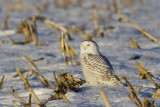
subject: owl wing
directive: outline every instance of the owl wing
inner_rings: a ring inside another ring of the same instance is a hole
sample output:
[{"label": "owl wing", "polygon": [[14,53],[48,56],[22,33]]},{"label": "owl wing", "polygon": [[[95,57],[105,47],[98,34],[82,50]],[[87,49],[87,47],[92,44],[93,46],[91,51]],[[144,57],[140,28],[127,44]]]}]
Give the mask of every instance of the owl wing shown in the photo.
[{"label": "owl wing", "polygon": [[102,57],[99,55],[89,54],[84,57],[83,58],[83,62],[86,69],[90,71],[89,72],[93,73],[94,74],[98,77],[103,78],[107,81],[109,81],[113,78],[119,81],[120,81],[116,74],[114,72],[111,65],[104,60],[103,57]]}]

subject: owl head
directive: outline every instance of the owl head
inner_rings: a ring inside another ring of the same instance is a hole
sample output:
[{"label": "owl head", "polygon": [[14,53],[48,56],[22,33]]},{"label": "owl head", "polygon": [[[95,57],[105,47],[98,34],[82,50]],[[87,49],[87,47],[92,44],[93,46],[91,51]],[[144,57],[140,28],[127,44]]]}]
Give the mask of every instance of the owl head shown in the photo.
[{"label": "owl head", "polygon": [[80,47],[81,53],[79,54],[99,54],[99,49],[97,43],[94,41],[85,41],[83,42],[82,42]]}]

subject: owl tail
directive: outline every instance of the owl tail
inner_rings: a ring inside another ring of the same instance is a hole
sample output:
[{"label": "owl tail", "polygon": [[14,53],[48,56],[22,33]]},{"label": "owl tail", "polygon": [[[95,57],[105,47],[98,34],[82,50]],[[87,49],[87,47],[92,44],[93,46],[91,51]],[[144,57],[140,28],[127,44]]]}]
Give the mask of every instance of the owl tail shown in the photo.
[{"label": "owl tail", "polygon": [[115,80],[106,81],[102,81],[102,84],[105,84],[110,86],[119,87],[126,87],[124,85],[120,80],[114,79]]},{"label": "owl tail", "polygon": [[115,74],[114,78],[115,77],[112,81],[114,85],[114,86],[121,87],[125,87],[125,86],[120,80],[116,74]]}]

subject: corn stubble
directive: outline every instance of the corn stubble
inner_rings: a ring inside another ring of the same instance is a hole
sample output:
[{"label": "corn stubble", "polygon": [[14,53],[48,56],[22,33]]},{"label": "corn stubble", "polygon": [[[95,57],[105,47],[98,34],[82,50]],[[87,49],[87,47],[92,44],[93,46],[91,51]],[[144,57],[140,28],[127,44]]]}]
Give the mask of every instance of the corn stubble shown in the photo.
[{"label": "corn stubble", "polygon": [[3,87],[4,81],[5,76],[4,74],[0,82],[0,91]]},{"label": "corn stubble", "polygon": [[6,14],[4,22],[4,26],[3,29],[8,29],[8,22],[9,16],[7,12]]},{"label": "corn stubble", "polygon": [[136,40],[132,40],[132,38],[128,38],[128,39],[130,43],[131,48],[139,48],[141,47],[137,44]]},{"label": "corn stubble", "polygon": [[149,91],[149,93],[153,94],[152,97],[153,98],[160,98],[160,88],[156,90],[158,91],[154,92],[156,93]]},{"label": "corn stubble", "polygon": [[155,87],[156,88],[160,88],[160,84],[155,83],[155,81],[151,78],[152,74],[150,72],[146,72],[148,71],[144,68],[143,67],[141,63],[137,62],[135,64],[136,66],[139,70],[140,71],[139,76],[140,79],[148,79],[152,82]]},{"label": "corn stubble", "polygon": [[14,9],[18,9],[20,13],[21,12],[25,11],[25,7],[22,2],[21,0],[16,0],[16,2],[10,1],[8,2],[6,6],[5,11],[9,13],[10,12],[12,12],[16,10]]},{"label": "corn stubble", "polygon": [[55,95],[50,97],[48,100],[54,100],[63,99],[67,104],[71,104],[67,98],[66,99],[65,95],[68,91],[70,89],[77,92],[77,89],[82,85],[86,82],[85,81],[81,79],[76,78],[69,73],[63,73],[58,76],[58,79],[56,76],[54,72],[53,72],[56,84],[55,86],[54,93],[55,91]]},{"label": "corn stubble", "polygon": [[86,40],[93,40],[94,37],[93,37],[91,33],[87,32],[89,33],[83,34],[81,29],[74,25],[71,25],[73,26],[69,26],[67,29],[70,31],[73,30],[80,36]]},{"label": "corn stubble", "polygon": [[[76,78],[72,75],[69,73],[61,73],[57,78],[56,76],[54,72],[53,72],[55,80],[56,85],[51,82],[46,78],[43,75],[39,69],[36,65],[33,60],[25,50],[26,58],[34,67],[35,67],[38,72],[36,72],[29,67],[20,57],[18,57],[21,61],[38,80],[42,83],[44,87],[49,87],[50,85],[54,87],[54,91],[55,95],[50,97],[43,102],[41,102],[37,96],[32,88],[31,88],[29,83],[28,80],[29,77],[27,75],[26,79],[22,74],[22,73],[18,67],[15,67],[16,70],[18,74],[23,81],[25,85],[24,86],[29,90],[31,94],[29,98],[29,102],[28,103],[25,101],[11,88],[11,94],[20,101],[21,105],[24,106],[31,107],[31,95],[33,96],[36,101],[36,105],[39,107],[45,107],[45,106],[48,102],[49,101],[54,100],[58,100],[63,99],[67,104],[71,104],[71,103],[65,96],[65,95],[68,91],[70,89],[76,92],[77,92],[79,87],[83,85],[85,82],[85,80],[80,79]],[[14,100],[12,101],[15,106],[17,106],[17,105]]]},{"label": "corn stubble", "polygon": [[[29,99],[27,103],[23,98],[21,98],[18,94],[12,87],[11,85],[10,89],[10,92],[12,95],[13,96],[17,99],[18,99],[22,106],[23,107],[31,107],[31,96],[33,95],[29,94]],[[18,106],[15,101],[16,100],[12,100],[12,103],[16,106],[14,107],[18,107]]]},{"label": "corn stubble", "polygon": [[[66,56],[68,55],[70,60],[71,65],[75,64],[73,65],[79,65],[79,63],[78,63],[76,58],[77,58],[75,51],[71,46],[69,46],[65,38],[65,36],[63,33],[60,39],[60,44],[61,50],[64,60],[66,64],[67,65],[68,65],[68,61]],[[74,64],[73,62],[74,60]]]},{"label": "corn stubble", "polygon": [[123,78],[128,85],[130,89],[130,95],[128,95],[128,96],[132,102],[136,104],[137,107],[157,107],[154,103],[154,101],[150,101],[145,95],[144,98],[143,97],[142,101],[138,98],[137,94],[139,94],[141,90],[143,84],[141,84],[141,85],[137,90],[137,92],[135,88],[133,88],[133,87],[129,81],[128,81],[126,77],[123,77]]},{"label": "corn stubble", "polygon": [[122,20],[128,23],[136,29],[143,33],[144,35],[144,37],[148,38],[150,41],[155,42],[158,44],[160,44],[160,41],[151,35],[147,32],[145,31],[137,25],[130,21],[121,14],[119,10],[118,9],[119,19],[120,20]]},{"label": "corn stubble", "polygon": [[20,22],[19,29],[18,27],[17,33],[24,33],[25,38],[25,42],[28,43],[32,42],[33,40],[34,45],[37,46],[38,44],[37,30],[37,26],[34,18],[33,16],[33,24],[30,23],[29,20],[25,20]]},{"label": "corn stubble", "polygon": [[73,0],[75,1],[71,0],[53,0],[53,1],[56,6],[56,7],[61,8],[71,7],[75,7],[77,5],[82,5],[83,1],[84,0]]},{"label": "corn stubble", "polygon": [[104,88],[100,88],[100,93],[102,98],[104,102],[106,107],[111,107],[110,103],[103,89]]}]

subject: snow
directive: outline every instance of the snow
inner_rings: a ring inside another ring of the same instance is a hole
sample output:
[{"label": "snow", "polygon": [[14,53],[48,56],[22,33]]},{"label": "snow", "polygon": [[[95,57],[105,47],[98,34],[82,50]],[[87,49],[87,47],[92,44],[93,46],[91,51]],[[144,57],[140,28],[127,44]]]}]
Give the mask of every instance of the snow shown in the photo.
[{"label": "snow", "polygon": [[[0,40],[4,40],[6,42],[4,44],[0,44],[0,80],[4,74],[5,75],[4,86],[0,91],[0,107],[13,107],[12,100],[15,100],[18,105],[20,105],[19,101],[17,100],[11,95],[9,87],[12,86],[17,92],[19,96],[28,101],[29,91],[24,91],[24,83],[19,77],[15,78],[13,77],[16,73],[14,66],[18,66],[22,70],[28,70],[20,61],[17,56],[22,57],[32,69],[34,69],[25,58],[24,48],[34,60],[42,57],[46,59],[39,61],[37,61],[36,64],[44,76],[53,83],[55,84],[54,76],[52,72],[55,71],[56,75],[60,74],[62,70],[68,72],[77,77],[84,79],[80,66],[72,65],[65,65],[62,54],[61,53],[59,40],[60,34],[56,36],[54,35],[54,31],[47,26],[42,22],[37,21],[38,36],[39,42],[46,42],[46,46],[36,46],[32,43],[24,45],[13,45],[7,36],[11,36],[16,41],[23,41],[24,39],[23,34],[15,34],[15,29],[17,29],[20,21],[32,16],[38,14],[47,18],[61,25],[66,26],[75,25],[83,29],[83,24],[87,25],[86,31],[93,31],[94,27],[93,21],[89,21],[92,15],[93,11],[91,6],[93,1],[98,7],[98,15],[100,14],[104,16],[106,21],[106,26],[112,26],[116,27],[112,30],[109,30],[109,35],[102,38],[98,37],[94,39],[99,46],[101,53],[107,57],[110,61],[112,65],[115,72],[119,77],[126,76],[129,82],[135,87],[139,87],[143,83],[142,89],[138,97],[142,100],[143,97],[146,96],[151,100],[152,95],[147,91],[151,91],[155,92],[157,90],[149,80],[140,80],[138,77],[139,72],[135,65],[135,61],[143,61],[143,66],[150,72],[154,75],[153,78],[157,84],[160,80],[160,77],[155,74],[159,73],[160,61],[160,48],[159,44],[152,42],[148,41],[145,37],[142,37],[136,42],[140,45],[141,49],[136,49],[130,48],[128,37],[135,39],[141,33],[127,23],[122,21],[121,22],[117,20],[117,15],[113,15],[112,19],[109,19],[108,16],[109,12],[105,10],[106,2],[102,0],[97,0],[91,1],[87,0],[83,0],[84,2],[82,6],[76,5],[75,7],[57,8],[56,7],[52,0],[49,1],[49,7],[47,12],[42,13],[38,13],[33,5],[34,4],[40,1],[38,0],[34,0],[30,1],[26,0],[22,0],[26,9],[24,12],[19,12],[16,8],[16,10],[8,14],[9,18],[8,23],[9,29],[3,30],[5,29],[0,29]],[[104,87],[103,88],[110,102],[112,107],[124,107],[128,106],[133,107],[137,107],[128,97],[129,91],[129,87],[123,87],[121,88],[105,86],[91,86],[86,83],[80,87],[78,92],[69,91],[66,96],[71,103],[69,106],[64,100],[57,100],[49,101],[46,105],[47,107],[51,107],[55,106],[62,107],[68,106],[75,107],[87,107],[91,106],[96,107],[103,107],[105,106],[99,92],[100,87]],[[136,10],[136,15],[133,15],[127,6],[120,12],[127,18],[145,30],[150,29],[152,30],[149,33],[159,40],[160,40],[160,25],[159,17],[160,15],[160,9],[159,0],[153,0],[152,2],[149,0],[143,0],[143,5],[136,1],[133,5]],[[32,88],[35,92],[38,97],[42,102],[46,100],[50,95],[54,95],[52,87],[47,88],[42,86],[42,85],[36,78],[32,76],[28,80]],[[80,52],[80,44],[85,40],[77,34],[73,32],[71,36],[73,39],[73,41],[66,41],[75,49],[78,59]],[[1,28],[5,17],[5,11],[7,0],[0,0],[0,16]],[[136,55],[140,55],[140,59],[136,60],[127,60],[131,57]],[[160,100],[155,98],[155,104],[160,107]],[[33,106],[35,106],[35,101],[33,97],[32,100]],[[152,60],[148,60],[147,56],[150,56]],[[101,27],[102,25],[100,22],[99,24]],[[45,2],[41,0],[41,3]],[[119,3],[118,6],[122,6]]]}]

